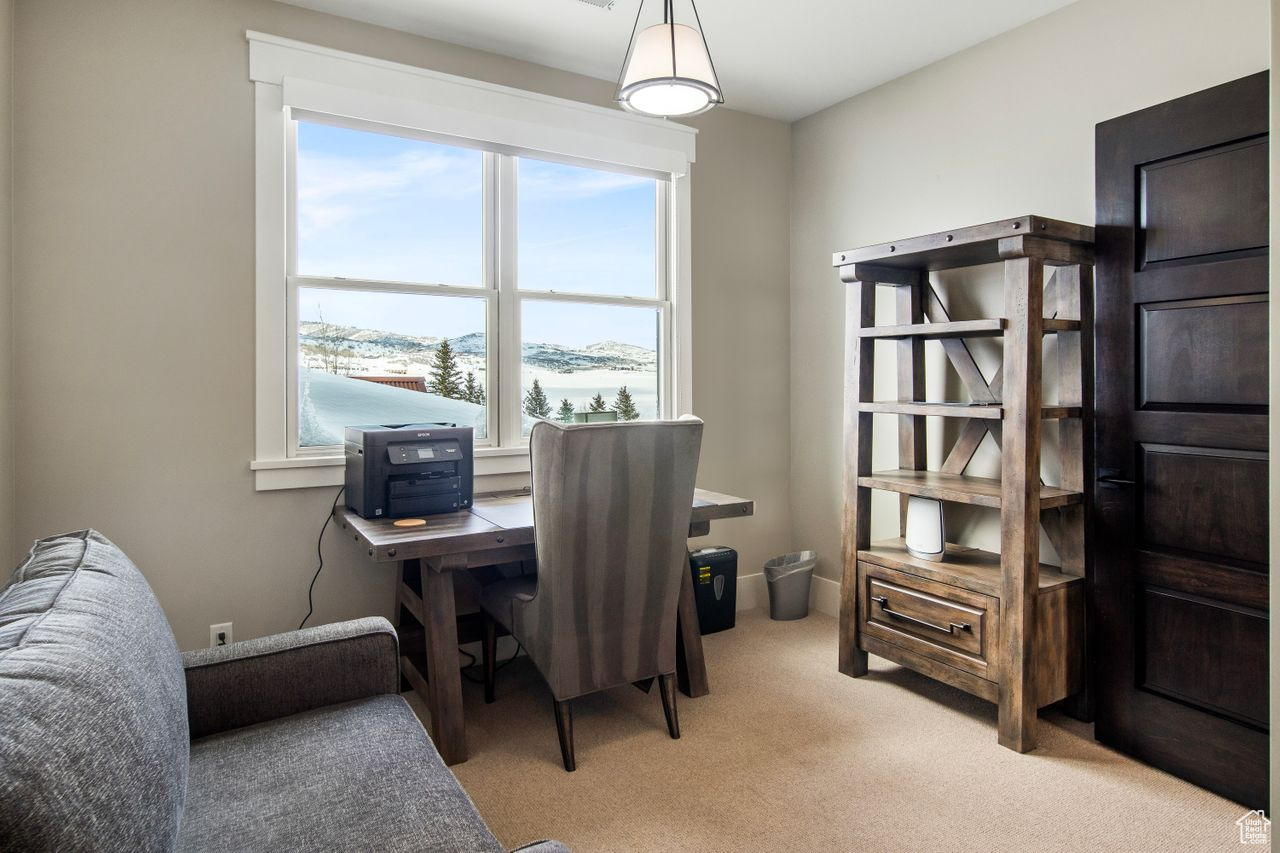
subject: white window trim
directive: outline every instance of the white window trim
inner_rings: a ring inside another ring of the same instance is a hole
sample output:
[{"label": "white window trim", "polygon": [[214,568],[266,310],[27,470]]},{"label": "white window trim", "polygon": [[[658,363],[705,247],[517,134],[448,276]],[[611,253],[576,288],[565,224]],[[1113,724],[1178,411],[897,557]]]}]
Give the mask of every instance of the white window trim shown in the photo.
[{"label": "white window trim", "polygon": [[[250,79],[255,85],[256,381],[255,453],[251,463],[257,491],[342,484],[344,459],[340,456],[290,455],[289,351],[287,166],[289,110],[297,109],[480,141],[488,144],[670,175],[666,260],[670,314],[661,331],[673,365],[660,373],[660,382],[670,382],[673,414],[689,412],[692,406],[691,249],[689,165],[694,161],[696,130],[679,124],[399,64],[249,31]],[[476,476],[520,473],[529,470],[526,447],[477,447]],[[499,382],[519,381],[519,371],[498,370]],[[514,310],[499,312],[503,323],[515,322]],[[518,417],[499,408],[499,417]]]}]

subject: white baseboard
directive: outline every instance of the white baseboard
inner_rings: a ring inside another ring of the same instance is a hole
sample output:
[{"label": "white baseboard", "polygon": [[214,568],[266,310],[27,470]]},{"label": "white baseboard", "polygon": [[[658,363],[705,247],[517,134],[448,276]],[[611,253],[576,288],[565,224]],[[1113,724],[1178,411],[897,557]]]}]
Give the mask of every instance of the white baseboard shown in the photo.
[{"label": "white baseboard", "polygon": [[[768,608],[768,597],[767,584],[763,572],[738,577],[736,611],[763,609]],[[819,612],[833,616],[839,616],[840,600],[840,583],[814,575],[810,591],[810,607]]]},{"label": "white baseboard", "polygon": [[810,599],[812,608],[827,615],[838,617],[840,609],[840,583],[832,580],[815,575],[812,582]]},{"label": "white baseboard", "polygon": [[760,609],[767,607],[768,603],[766,582],[763,572],[758,572],[753,574],[739,576],[737,582],[737,594],[735,610],[739,611]]}]

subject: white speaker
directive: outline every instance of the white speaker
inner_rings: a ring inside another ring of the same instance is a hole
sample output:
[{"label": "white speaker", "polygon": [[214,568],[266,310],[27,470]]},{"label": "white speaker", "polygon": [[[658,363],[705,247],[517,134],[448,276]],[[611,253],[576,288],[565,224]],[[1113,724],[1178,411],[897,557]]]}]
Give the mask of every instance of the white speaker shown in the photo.
[{"label": "white speaker", "polygon": [[918,558],[931,561],[943,561],[945,553],[945,527],[942,501],[912,495],[908,497],[906,523],[905,544],[909,553]]}]

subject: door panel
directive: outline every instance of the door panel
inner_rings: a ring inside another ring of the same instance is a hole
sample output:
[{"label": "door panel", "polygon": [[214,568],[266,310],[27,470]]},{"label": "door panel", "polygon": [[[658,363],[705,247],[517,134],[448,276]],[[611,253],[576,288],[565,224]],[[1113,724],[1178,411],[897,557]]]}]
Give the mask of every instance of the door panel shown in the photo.
[{"label": "door panel", "polygon": [[1266,571],[1268,531],[1267,454],[1258,452],[1160,445],[1141,445],[1140,452],[1141,546],[1149,550],[1169,549],[1197,553],[1204,556],[1253,563],[1245,568]]},{"label": "door panel", "polygon": [[[1268,244],[1267,185],[1254,182],[1253,176],[1267,173],[1268,141],[1263,137],[1221,146],[1140,166],[1140,219],[1138,235],[1144,250],[1140,255],[1142,265],[1206,255],[1264,247]],[[1236,200],[1231,205],[1205,205],[1203,198],[1220,195]]]},{"label": "door panel", "polygon": [[1267,77],[1264,73],[1100,124],[1097,129],[1096,466],[1120,471],[1095,486],[1092,589],[1098,633],[1096,736],[1109,744],[1252,807],[1265,806],[1267,789],[1267,532],[1267,354],[1268,272]]},{"label": "door panel", "polygon": [[[1180,592],[1148,586],[1144,588],[1141,687],[1212,714],[1219,714],[1265,730],[1267,723],[1268,698],[1266,681],[1258,679],[1248,663],[1260,656],[1265,657],[1268,631],[1266,614],[1260,611],[1223,605],[1219,602]],[[1247,650],[1247,655],[1219,657],[1184,654],[1185,649],[1196,644],[1223,645]]]},{"label": "door panel", "polygon": [[1268,395],[1266,363],[1255,358],[1259,346],[1266,350],[1268,331],[1268,302],[1265,294],[1138,304],[1138,338],[1141,385],[1140,404],[1145,408],[1199,406],[1267,406]]}]

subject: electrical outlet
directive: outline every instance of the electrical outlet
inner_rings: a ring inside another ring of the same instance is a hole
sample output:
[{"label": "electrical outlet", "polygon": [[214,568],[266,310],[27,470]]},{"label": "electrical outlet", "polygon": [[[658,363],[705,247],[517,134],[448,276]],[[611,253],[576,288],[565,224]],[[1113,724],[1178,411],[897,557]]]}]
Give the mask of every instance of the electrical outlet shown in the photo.
[{"label": "electrical outlet", "polygon": [[233,623],[224,623],[214,624],[210,626],[210,647],[214,647],[231,644],[233,641]]}]

